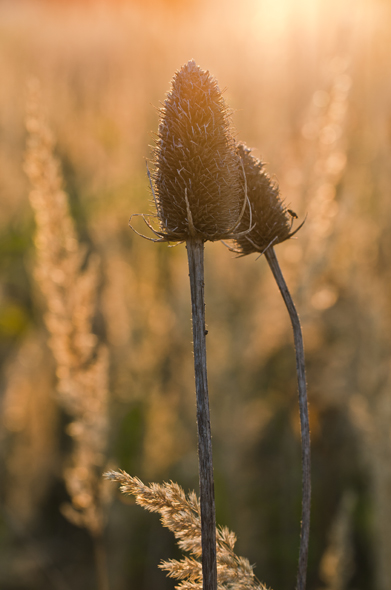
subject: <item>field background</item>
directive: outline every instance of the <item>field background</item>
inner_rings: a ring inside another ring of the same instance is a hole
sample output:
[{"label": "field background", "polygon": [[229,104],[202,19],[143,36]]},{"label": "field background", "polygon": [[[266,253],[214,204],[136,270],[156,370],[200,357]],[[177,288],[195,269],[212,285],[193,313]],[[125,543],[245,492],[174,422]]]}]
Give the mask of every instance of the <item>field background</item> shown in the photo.
[{"label": "field background", "polygon": [[[0,587],[4,590],[88,590],[98,588],[89,533],[69,523],[59,509],[68,496],[61,476],[72,446],[66,428],[69,418],[56,401],[56,370],[43,317],[46,304],[35,278],[34,216],[28,200],[29,184],[24,172],[26,81],[34,76],[41,81],[43,108],[52,131],[80,244],[100,257],[100,276],[94,332],[110,348],[108,464],[150,481],[175,480],[187,490],[198,488],[194,385],[186,248],[149,243],[128,230],[129,214],[153,210],[145,167],[158,125],[158,109],[175,71],[192,58],[216,77],[232,110],[237,137],[251,146],[280,184],[282,197],[305,223],[296,238],[275,248],[302,320],[306,348],[313,454],[313,501],[308,590],[391,590],[391,75],[391,3],[379,0],[135,0],[127,2],[0,1],[0,6],[0,435]],[[288,316],[264,258],[235,258],[221,243],[206,244],[206,309],[208,329],[208,359],[218,521],[238,534],[237,552],[256,564],[256,576],[273,590],[293,588],[298,552],[301,495],[300,446],[293,340]],[[113,498],[108,510],[105,537],[111,590],[166,590],[175,586],[157,567],[160,560],[179,556],[171,533],[162,529],[159,519],[119,495],[113,483]]]}]

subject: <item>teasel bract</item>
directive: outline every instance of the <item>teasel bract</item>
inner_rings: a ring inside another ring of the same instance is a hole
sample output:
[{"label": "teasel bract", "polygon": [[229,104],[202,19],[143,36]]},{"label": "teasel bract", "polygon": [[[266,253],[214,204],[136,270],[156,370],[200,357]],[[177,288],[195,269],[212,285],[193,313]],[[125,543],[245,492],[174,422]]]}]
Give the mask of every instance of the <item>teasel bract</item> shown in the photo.
[{"label": "teasel bract", "polygon": [[156,237],[152,241],[186,242],[188,258],[192,309],[195,380],[196,388],[201,521],[202,567],[203,590],[217,590],[216,532],[212,452],[206,361],[206,344],[204,286],[204,242],[235,237],[248,203],[243,165],[236,147],[230,124],[230,115],[216,80],[209,73],[198,67],[194,61],[190,61],[174,75],[170,90],[160,111],[160,121],[154,156],[154,169],[152,175],[148,172],[159,221],[159,229],[155,229],[144,215],[144,219]]},{"label": "teasel bract", "polygon": [[236,240],[236,247],[231,249],[242,255],[254,253],[264,254],[267,260],[287,308],[293,328],[296,357],[302,449],[302,513],[300,547],[296,590],[305,590],[308,555],[310,520],[311,488],[310,465],[310,439],[303,339],[299,317],[278,263],[273,246],[290,238],[301,228],[304,222],[295,230],[291,232],[293,219],[297,217],[295,213],[288,209],[280,198],[278,186],[265,172],[263,163],[252,156],[251,150],[242,143],[236,147],[242,160],[246,178],[247,188],[247,193],[251,208],[244,211],[238,230],[239,234]]}]

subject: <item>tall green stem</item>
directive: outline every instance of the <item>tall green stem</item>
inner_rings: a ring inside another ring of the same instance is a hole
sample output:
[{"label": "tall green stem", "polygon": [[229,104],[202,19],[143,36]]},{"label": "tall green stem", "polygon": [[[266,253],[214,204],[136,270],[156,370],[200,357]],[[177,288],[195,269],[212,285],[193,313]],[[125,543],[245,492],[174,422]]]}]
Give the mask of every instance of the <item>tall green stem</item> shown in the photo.
[{"label": "tall green stem", "polygon": [[299,317],[281,271],[273,248],[271,246],[265,253],[266,258],[276,281],[285,303],[292,323],[296,356],[301,431],[302,451],[302,516],[298,571],[297,576],[297,590],[305,590],[306,584],[310,522],[311,494],[311,469],[310,446],[310,436],[307,395],[306,383],[304,350],[302,332]]},{"label": "tall green stem", "polygon": [[188,258],[191,293],[193,334],[194,360],[197,407],[198,443],[199,471],[201,515],[202,564],[203,580],[203,590],[217,590],[216,539],[216,527],[213,470],[210,419],[207,377],[206,354],[205,307],[204,298],[204,244],[201,238],[189,238],[186,243]]}]

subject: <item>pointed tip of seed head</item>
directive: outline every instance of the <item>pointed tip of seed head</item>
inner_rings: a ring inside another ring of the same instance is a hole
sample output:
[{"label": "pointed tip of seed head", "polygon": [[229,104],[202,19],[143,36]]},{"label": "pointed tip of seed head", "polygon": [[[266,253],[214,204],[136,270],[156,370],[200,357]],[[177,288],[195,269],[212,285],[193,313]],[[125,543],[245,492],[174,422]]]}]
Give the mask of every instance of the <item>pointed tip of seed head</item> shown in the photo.
[{"label": "pointed tip of seed head", "polygon": [[186,69],[190,71],[193,71],[201,68],[199,66],[198,67],[194,59],[190,59],[181,69]]}]

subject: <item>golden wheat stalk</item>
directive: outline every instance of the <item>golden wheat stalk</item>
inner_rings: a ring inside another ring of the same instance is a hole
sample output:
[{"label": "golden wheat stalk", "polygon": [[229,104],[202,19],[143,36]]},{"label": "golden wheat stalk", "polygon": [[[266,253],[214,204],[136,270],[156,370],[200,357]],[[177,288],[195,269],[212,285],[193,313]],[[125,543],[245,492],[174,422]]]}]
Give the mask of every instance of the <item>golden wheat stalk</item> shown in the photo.
[{"label": "golden wheat stalk", "polygon": [[[121,470],[106,472],[105,477],[110,480],[119,482],[121,491],[126,494],[135,496],[136,503],[151,512],[160,513],[162,525],[166,527],[173,532],[179,547],[192,555],[179,560],[163,561],[159,567],[168,572],[168,576],[181,581],[176,587],[181,590],[202,590],[202,565],[200,559],[202,554],[201,541],[201,526],[200,503],[194,491],[186,495],[184,491],[177,483],[171,482],[145,484],[139,479]],[[225,590],[235,588],[235,590],[266,590],[265,586],[257,579],[249,562],[246,558],[237,556],[234,551],[236,540],[235,534],[225,527],[216,527],[217,568],[217,586],[219,590]]]},{"label": "golden wheat stalk", "polygon": [[53,153],[53,140],[41,111],[40,89],[38,81],[31,81],[28,87],[26,127],[28,135],[25,169],[32,187],[29,197],[35,215],[36,227],[35,241],[37,258],[35,276],[46,301],[45,322],[50,335],[49,343],[57,365],[57,392],[60,403],[72,419],[66,431],[73,440],[73,451],[68,465],[64,471],[64,479],[72,502],[62,507],[64,515],[75,524],[86,528],[94,539],[101,590],[108,588],[101,540],[105,519],[105,507],[108,497],[100,476],[106,461],[105,456],[108,426],[107,412],[108,396],[108,352],[106,347],[99,343],[92,330],[92,323],[95,311],[98,276],[98,257],[90,257],[85,265],[86,253],[78,242],[73,220],[69,211],[67,196],[62,187],[63,182],[59,164]]}]

